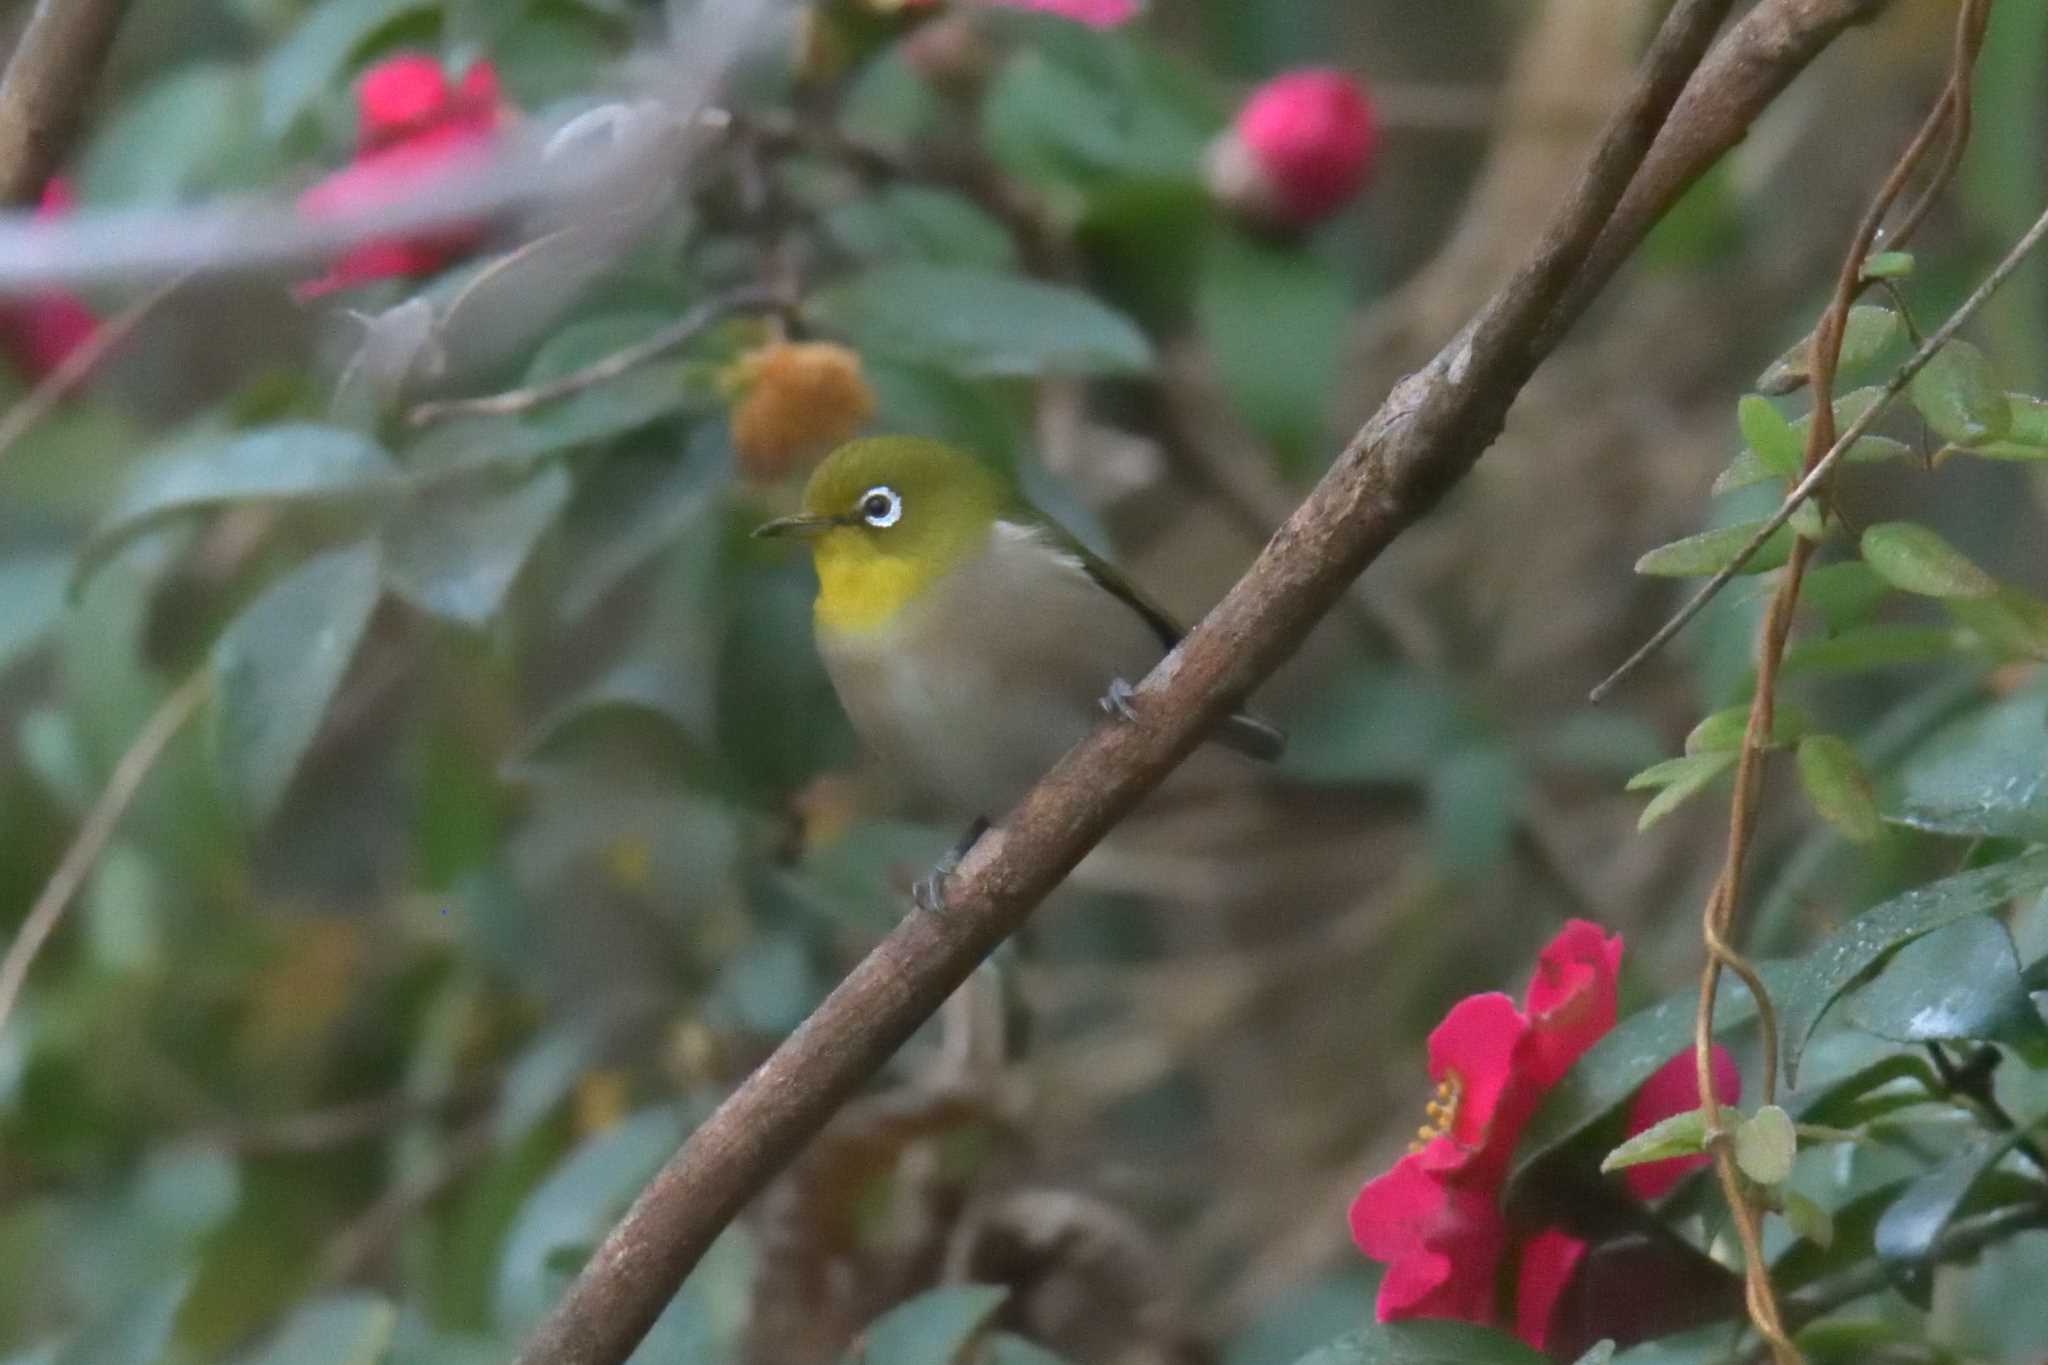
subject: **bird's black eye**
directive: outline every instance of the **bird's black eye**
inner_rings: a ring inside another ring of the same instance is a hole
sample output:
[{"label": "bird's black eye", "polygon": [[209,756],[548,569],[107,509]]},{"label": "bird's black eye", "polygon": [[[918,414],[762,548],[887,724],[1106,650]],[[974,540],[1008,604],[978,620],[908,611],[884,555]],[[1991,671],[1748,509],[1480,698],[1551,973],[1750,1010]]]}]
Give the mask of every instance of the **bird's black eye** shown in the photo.
[{"label": "bird's black eye", "polygon": [[884,528],[894,525],[902,514],[903,506],[901,496],[888,486],[876,486],[863,494],[858,505],[858,514],[865,523],[873,527]]}]

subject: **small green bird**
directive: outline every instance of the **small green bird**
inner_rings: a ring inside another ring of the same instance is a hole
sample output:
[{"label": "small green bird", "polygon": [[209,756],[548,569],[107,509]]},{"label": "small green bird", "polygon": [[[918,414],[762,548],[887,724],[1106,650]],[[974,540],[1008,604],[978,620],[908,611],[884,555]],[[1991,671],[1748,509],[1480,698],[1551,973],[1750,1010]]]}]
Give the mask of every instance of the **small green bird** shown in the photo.
[{"label": "small green bird", "polygon": [[[1008,810],[1106,711],[1127,716],[1131,680],[1143,677],[1180,640],[1180,628],[1109,565],[1011,491],[996,473],[969,455],[935,440],[888,435],[839,446],[816,470],[805,489],[802,512],[757,527],[755,536],[799,536],[809,539],[820,584],[815,606],[815,639],[837,693],[861,739],[899,780],[937,809],[974,822],[960,844],[913,891],[920,907],[939,908],[944,879],[994,816]],[[1214,741],[1261,760],[1277,758],[1285,742],[1279,730],[1241,711],[1219,725]]]}]

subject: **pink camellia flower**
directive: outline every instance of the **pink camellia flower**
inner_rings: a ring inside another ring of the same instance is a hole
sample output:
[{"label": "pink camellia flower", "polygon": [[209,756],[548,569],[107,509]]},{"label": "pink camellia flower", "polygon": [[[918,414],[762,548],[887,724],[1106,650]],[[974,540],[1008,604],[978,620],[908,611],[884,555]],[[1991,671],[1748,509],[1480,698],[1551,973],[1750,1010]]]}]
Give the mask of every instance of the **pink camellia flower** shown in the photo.
[{"label": "pink camellia flower", "polygon": [[[99,328],[99,319],[83,301],[69,291],[52,289],[0,301],[0,346],[15,365],[31,378],[39,379],[54,371]],[[37,220],[49,220],[67,215],[75,207],[75,198],[67,181],[54,177],[46,183],[36,213]]]},{"label": "pink camellia flower", "polygon": [[1266,227],[1301,228],[1326,219],[1346,203],[1365,185],[1377,146],[1378,134],[1372,106],[1362,86],[1351,77],[1331,69],[1302,69],[1279,75],[1257,88],[1238,112],[1231,126],[1210,145],[1205,164],[1207,183],[1216,200],[1247,221]]},{"label": "pink camellia flower", "polygon": [[[477,61],[454,83],[434,58],[409,52],[388,58],[367,71],[357,87],[358,148],[349,165],[309,188],[299,197],[298,210],[310,217],[332,216],[396,204],[436,184],[455,168],[485,155],[512,113],[500,98],[496,73],[488,62]],[[379,279],[427,275],[475,249],[483,236],[480,228],[461,226],[420,237],[370,242],[346,252],[323,276],[298,286],[297,295],[308,298]]]},{"label": "pink camellia flower", "polygon": [[[1520,1008],[1499,992],[1469,997],[1456,1004],[1428,1040],[1429,1074],[1438,1087],[1419,1141],[1391,1170],[1366,1184],[1349,1210],[1350,1232],[1364,1254],[1387,1265],[1376,1302],[1379,1321],[1421,1317],[1508,1324],[1537,1350],[1546,1346],[1551,1318],[1588,1246],[1560,1227],[1517,1238],[1499,1206],[1515,1142],[1544,1097],[1576,1060],[1615,1024],[1621,940],[1584,921],[1572,921],[1544,948]],[[1630,1135],[1698,1102],[1689,1051],[1667,1063],[1639,1092],[1628,1115]],[[1688,1157],[1641,1168],[1627,1183],[1639,1199],[1660,1196],[1704,1158]],[[1732,1104],[1740,1092],[1733,1059],[1715,1049],[1716,1098]],[[1514,1268],[1507,1305],[1502,1305],[1501,1265],[1511,1259]]]}]

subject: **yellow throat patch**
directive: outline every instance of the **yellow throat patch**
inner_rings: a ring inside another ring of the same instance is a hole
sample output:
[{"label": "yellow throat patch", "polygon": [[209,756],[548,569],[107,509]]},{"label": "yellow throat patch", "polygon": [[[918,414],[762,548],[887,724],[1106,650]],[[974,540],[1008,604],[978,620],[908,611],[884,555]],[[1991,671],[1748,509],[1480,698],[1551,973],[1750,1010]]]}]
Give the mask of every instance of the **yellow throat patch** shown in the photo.
[{"label": "yellow throat patch", "polygon": [[814,610],[817,626],[838,633],[866,633],[886,628],[906,605],[933,584],[945,566],[929,556],[894,552],[851,527],[827,532],[814,543],[813,553],[820,586]]}]

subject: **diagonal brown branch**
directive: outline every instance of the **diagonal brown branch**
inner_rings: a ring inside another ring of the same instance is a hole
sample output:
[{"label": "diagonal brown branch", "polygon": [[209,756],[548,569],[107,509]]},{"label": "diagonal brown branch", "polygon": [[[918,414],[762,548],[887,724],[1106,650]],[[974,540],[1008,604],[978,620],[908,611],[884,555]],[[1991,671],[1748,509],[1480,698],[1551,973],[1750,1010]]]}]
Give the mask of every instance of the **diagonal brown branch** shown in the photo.
[{"label": "diagonal brown branch", "polygon": [[39,0],[0,81],[0,204],[32,203],[59,165],[80,122],[90,91],[109,49],[128,0]]},{"label": "diagonal brown branch", "polygon": [[[1136,690],[1132,723],[1105,725],[1074,750],[966,857],[948,888],[946,912],[908,916],[672,1157],[598,1249],[520,1357],[531,1365],[611,1365],[627,1356],[712,1240],[767,1182],[1112,826],[1194,746],[1204,732],[1280,663],[1362,569],[1466,472],[1498,430],[1517,390],[1654,218],[1647,213],[1613,239],[1604,268],[1588,269],[1588,254],[1614,218],[1617,203],[1730,6],[1729,0],[1681,0],[1667,19],[1623,108],[1525,266],[1430,364],[1398,385],[1228,596]],[[1766,0],[1758,9],[1832,33],[1871,6],[1861,0]],[[1825,43],[1783,45],[1784,81]],[[1688,169],[1670,162],[1662,173],[1681,186],[1710,165],[1711,155]]]}]

